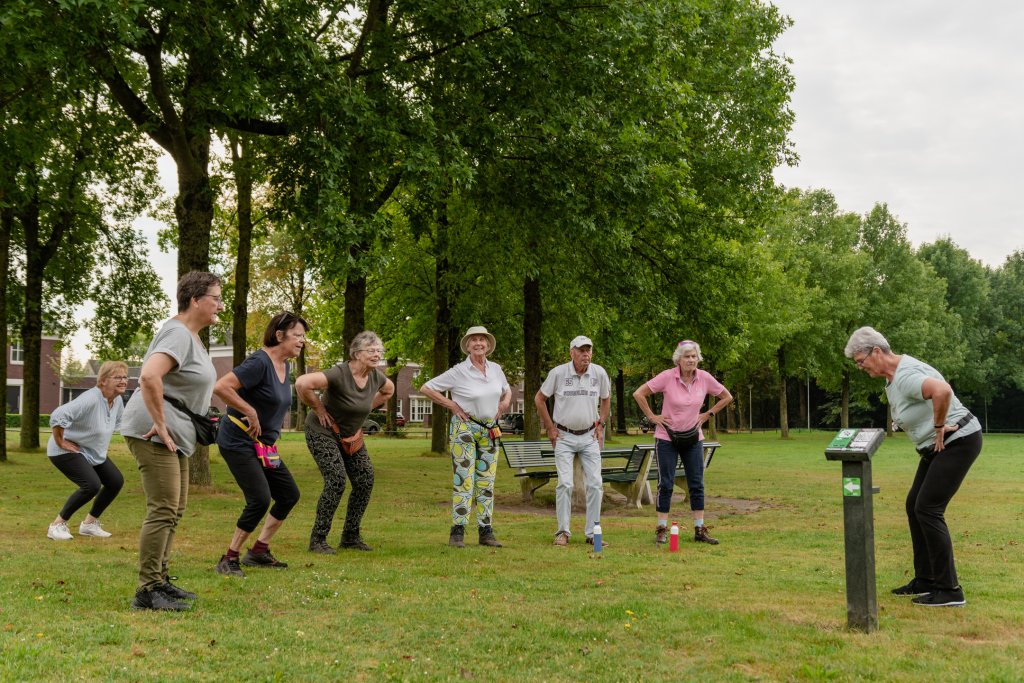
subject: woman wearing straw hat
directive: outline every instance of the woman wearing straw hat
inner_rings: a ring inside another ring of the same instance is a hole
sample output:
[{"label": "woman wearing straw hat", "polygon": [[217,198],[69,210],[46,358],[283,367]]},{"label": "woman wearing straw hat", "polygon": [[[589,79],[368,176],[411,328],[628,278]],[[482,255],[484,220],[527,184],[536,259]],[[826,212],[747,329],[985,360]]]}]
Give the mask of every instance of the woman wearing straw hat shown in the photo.
[{"label": "woman wearing straw hat", "polygon": [[[512,392],[501,367],[487,358],[495,348],[495,337],[482,326],[469,327],[460,344],[462,351],[467,354],[467,359],[424,384],[420,391],[436,404],[452,412],[449,430],[450,451],[453,465],[453,487],[452,526],[450,532],[449,545],[463,548],[465,529],[475,500],[480,545],[500,547],[492,526],[494,482],[497,468],[498,437],[497,417],[507,411],[511,402]],[[445,397],[443,392],[449,392],[450,398]]]}]

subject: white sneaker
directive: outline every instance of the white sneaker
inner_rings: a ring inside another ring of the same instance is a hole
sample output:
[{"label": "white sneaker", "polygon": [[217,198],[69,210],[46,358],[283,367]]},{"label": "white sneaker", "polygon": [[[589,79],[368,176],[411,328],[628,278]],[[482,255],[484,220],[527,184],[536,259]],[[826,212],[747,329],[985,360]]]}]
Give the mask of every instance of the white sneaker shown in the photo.
[{"label": "white sneaker", "polygon": [[79,525],[79,534],[82,536],[89,536],[105,538],[111,536],[111,534],[103,529],[98,521],[90,523],[83,522]]},{"label": "white sneaker", "polygon": [[56,540],[72,540],[73,536],[69,531],[66,523],[61,523],[57,524],[49,524],[47,536],[51,539]]}]

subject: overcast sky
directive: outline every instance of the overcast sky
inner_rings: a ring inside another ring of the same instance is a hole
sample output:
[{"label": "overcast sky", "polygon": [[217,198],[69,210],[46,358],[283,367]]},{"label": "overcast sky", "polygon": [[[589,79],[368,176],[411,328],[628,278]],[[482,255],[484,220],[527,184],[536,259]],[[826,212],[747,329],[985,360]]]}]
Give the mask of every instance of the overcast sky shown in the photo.
[{"label": "overcast sky", "polygon": [[[944,0],[776,0],[775,5],[794,22],[775,47],[791,59],[796,85],[792,105],[797,118],[791,136],[801,160],[797,167],[779,169],[775,177],[787,187],[830,189],[843,210],[865,213],[877,202],[884,202],[907,227],[915,245],[948,236],[981,262],[998,267],[1013,250],[1024,250],[1024,191],[1021,171],[1024,145],[1024,41],[1018,35],[1024,23],[1024,1],[982,0],[978,3]],[[139,222],[150,240],[151,258],[169,297],[174,297],[176,255],[159,253],[155,243],[156,226],[153,221]],[[160,163],[162,182],[172,196],[176,190],[174,164],[165,154]],[[72,343],[77,358],[86,358],[87,335],[81,330]]]},{"label": "overcast sky", "polygon": [[773,3],[794,22],[775,47],[791,59],[796,85],[792,105],[796,118],[791,138],[800,157],[799,167],[778,169],[776,179],[788,187],[830,189],[843,210],[865,213],[877,202],[884,202],[907,227],[911,242],[919,244],[947,236],[985,264],[998,267],[1013,250],[1024,250],[1024,203],[1021,168],[1024,151],[1024,45],[1019,32],[1024,23],[1024,1],[982,0],[976,3],[944,0],[777,0]]}]

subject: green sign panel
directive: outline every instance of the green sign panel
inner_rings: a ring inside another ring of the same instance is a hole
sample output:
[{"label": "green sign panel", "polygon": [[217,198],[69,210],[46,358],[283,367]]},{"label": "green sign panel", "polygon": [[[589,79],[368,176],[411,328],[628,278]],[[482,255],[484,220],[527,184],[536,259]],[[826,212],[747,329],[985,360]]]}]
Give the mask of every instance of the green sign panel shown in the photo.
[{"label": "green sign panel", "polygon": [[861,479],[858,477],[843,477],[842,484],[843,482],[843,495],[847,497],[857,497],[861,496]]}]

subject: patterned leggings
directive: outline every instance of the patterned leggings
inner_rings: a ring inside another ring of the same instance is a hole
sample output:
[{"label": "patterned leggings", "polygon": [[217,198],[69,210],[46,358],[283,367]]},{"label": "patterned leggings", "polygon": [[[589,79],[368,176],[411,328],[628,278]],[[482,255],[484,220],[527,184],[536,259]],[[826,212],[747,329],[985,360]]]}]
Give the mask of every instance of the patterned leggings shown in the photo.
[{"label": "patterned leggings", "polygon": [[331,530],[333,519],[339,506],[346,482],[346,474],[352,483],[352,488],[348,501],[343,536],[359,536],[361,521],[369,502],[374,483],[374,470],[365,446],[351,456],[343,457],[336,438],[306,429],[305,435],[308,448],[324,479],[324,487],[317,504],[316,516],[311,533],[311,540],[325,541]]},{"label": "patterned leggings", "polygon": [[487,429],[472,422],[465,422],[454,416],[450,424],[449,436],[453,470],[453,500],[452,517],[454,525],[466,526],[475,498],[478,526],[491,526],[493,510],[493,490],[497,466],[497,444],[489,439]]}]

